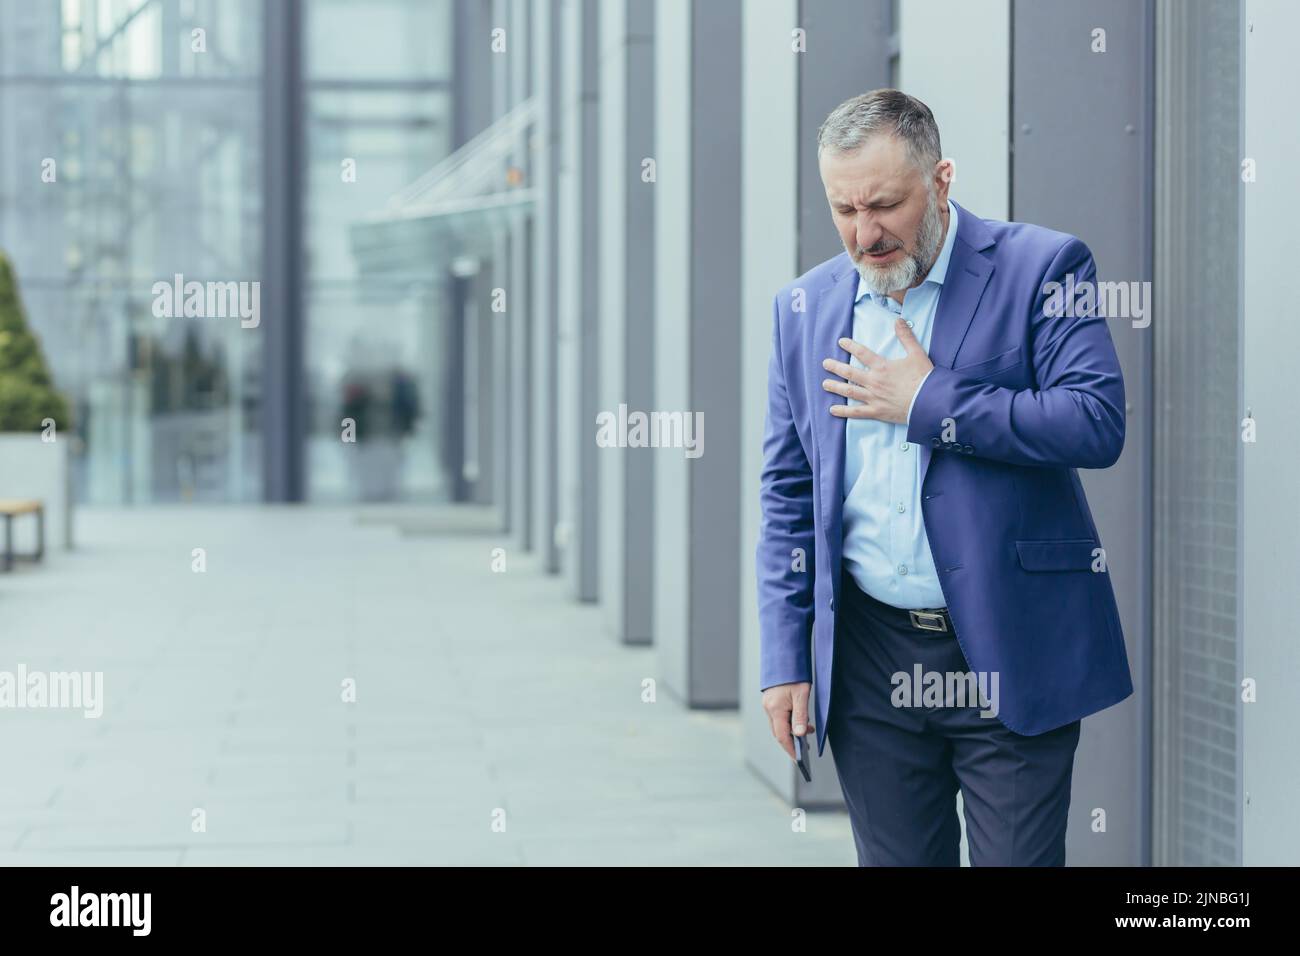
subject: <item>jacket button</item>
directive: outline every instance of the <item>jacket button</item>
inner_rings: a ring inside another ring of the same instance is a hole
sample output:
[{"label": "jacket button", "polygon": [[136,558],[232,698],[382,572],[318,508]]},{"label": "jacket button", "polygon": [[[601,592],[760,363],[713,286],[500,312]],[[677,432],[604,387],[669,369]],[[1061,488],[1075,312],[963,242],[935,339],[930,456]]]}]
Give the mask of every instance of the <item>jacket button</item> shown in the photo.
[{"label": "jacket button", "polygon": [[932,446],[937,448],[941,446],[941,441],[939,437],[934,437],[931,442]]},{"label": "jacket button", "polygon": [[833,596],[829,600],[829,607],[832,611],[833,610],[835,605]]},{"label": "jacket button", "polygon": [[961,448],[965,453],[969,454],[973,453],[974,449],[972,445],[966,444]]}]

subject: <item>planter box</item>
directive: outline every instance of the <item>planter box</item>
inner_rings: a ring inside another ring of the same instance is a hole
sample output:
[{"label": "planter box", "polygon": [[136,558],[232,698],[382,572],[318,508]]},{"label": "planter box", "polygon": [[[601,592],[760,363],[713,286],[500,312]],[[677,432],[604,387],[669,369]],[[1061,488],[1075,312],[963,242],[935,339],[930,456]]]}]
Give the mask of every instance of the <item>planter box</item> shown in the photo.
[{"label": "planter box", "polygon": [[397,501],[401,494],[401,478],[404,455],[400,440],[388,437],[378,437],[365,440],[346,448],[350,461],[354,489],[357,499],[362,502]]},{"label": "planter box", "polygon": [[[47,551],[69,550],[72,546],[72,509],[70,471],[70,451],[72,436],[60,435],[55,442],[43,442],[39,433],[0,433],[0,498],[32,498],[42,500],[45,510]],[[16,520],[13,524],[15,549],[23,553],[34,551],[36,542],[35,520]]]}]

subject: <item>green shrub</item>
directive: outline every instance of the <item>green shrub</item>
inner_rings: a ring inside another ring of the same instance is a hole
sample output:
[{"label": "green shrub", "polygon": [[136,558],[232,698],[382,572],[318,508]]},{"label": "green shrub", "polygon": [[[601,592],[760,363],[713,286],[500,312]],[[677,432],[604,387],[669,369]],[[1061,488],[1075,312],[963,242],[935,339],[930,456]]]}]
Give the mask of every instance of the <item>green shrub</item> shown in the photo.
[{"label": "green shrub", "polygon": [[4,254],[0,252],[0,432],[40,432],[44,418],[52,418],[60,431],[71,427],[69,406],[64,396],[55,389],[37,339],[28,327],[11,264]]}]

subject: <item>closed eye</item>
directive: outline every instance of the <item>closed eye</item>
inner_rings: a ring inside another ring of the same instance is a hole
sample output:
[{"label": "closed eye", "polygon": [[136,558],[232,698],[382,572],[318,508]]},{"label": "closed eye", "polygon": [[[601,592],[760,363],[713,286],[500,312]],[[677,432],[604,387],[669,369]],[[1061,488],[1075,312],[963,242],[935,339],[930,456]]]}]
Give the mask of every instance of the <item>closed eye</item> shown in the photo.
[{"label": "closed eye", "polygon": [[[888,204],[883,204],[879,203],[871,204],[870,208],[881,210],[894,208],[900,205],[902,201],[901,200]],[[835,210],[842,215],[850,215],[855,211],[854,207],[846,206],[840,206]]]}]

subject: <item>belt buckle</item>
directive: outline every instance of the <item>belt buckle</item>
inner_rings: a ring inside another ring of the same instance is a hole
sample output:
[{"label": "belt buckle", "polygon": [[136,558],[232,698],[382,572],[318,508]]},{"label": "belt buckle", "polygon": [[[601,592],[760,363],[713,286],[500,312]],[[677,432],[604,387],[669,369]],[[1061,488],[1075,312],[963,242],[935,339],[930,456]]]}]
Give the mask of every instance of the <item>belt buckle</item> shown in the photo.
[{"label": "belt buckle", "polygon": [[915,610],[910,610],[909,613],[914,626],[921,629],[942,632],[948,632],[948,627],[943,613]]}]

